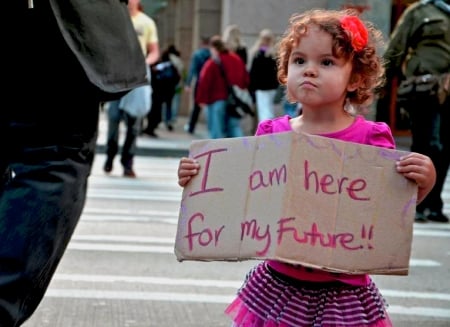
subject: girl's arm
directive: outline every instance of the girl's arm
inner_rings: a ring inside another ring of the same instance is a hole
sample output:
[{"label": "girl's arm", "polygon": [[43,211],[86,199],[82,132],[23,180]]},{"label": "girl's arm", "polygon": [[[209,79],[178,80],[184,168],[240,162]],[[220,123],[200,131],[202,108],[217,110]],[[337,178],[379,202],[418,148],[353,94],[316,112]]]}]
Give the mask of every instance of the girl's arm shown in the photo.
[{"label": "girl's arm", "polygon": [[435,168],[430,158],[422,154],[416,153],[413,152],[405,156],[400,158],[396,165],[398,172],[407,178],[412,180],[416,182],[418,186],[417,205],[426,197],[426,195],[430,192],[434,185],[436,180],[436,173]]}]

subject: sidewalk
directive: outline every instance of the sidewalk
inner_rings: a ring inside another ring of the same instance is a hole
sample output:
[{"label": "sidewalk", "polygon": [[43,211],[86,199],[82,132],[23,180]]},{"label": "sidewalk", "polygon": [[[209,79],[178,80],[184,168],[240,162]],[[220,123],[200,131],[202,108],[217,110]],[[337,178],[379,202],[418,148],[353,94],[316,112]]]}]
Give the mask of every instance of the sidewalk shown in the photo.
[{"label": "sidewalk", "polygon": [[[137,143],[137,155],[147,156],[170,157],[179,157],[187,155],[190,145],[193,140],[205,139],[208,138],[208,134],[205,122],[200,119],[196,127],[196,131],[194,135],[184,132],[184,126],[189,118],[185,116],[179,116],[174,126],[173,131],[168,131],[162,122],[156,131],[158,138],[154,138],[144,135],[139,136]],[[107,130],[106,111],[100,112],[99,135],[97,145],[97,153],[105,153]],[[402,150],[409,151],[410,147],[411,137],[407,136],[396,136],[395,139],[397,145],[397,149]],[[119,142],[120,146],[123,142],[125,128],[124,124],[121,124],[121,134]]]}]

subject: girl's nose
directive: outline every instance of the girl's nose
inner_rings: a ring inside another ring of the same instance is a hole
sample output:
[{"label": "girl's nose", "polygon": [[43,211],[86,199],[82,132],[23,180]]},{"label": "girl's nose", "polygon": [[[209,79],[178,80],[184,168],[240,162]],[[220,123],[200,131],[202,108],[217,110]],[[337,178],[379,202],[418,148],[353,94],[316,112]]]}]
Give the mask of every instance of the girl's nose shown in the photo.
[{"label": "girl's nose", "polygon": [[306,66],[304,71],[304,75],[308,77],[313,77],[317,76],[317,70],[314,65],[310,64]]}]

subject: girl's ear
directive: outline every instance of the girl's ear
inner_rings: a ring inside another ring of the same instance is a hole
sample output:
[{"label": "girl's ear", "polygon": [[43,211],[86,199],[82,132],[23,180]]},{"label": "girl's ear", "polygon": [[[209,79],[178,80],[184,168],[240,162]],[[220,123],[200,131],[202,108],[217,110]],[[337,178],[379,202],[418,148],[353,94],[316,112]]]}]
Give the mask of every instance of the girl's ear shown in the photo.
[{"label": "girl's ear", "polygon": [[352,92],[356,90],[360,85],[362,81],[362,79],[360,75],[358,74],[352,74],[352,75],[349,82],[347,86],[347,90],[348,92]]}]

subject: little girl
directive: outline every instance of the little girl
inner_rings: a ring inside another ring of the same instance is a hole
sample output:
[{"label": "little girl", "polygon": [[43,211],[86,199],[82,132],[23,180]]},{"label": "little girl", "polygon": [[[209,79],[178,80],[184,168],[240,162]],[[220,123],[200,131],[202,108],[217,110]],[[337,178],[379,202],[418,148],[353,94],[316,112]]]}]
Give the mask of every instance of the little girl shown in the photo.
[{"label": "little girl", "polygon": [[[395,148],[394,139],[386,123],[367,121],[357,110],[368,105],[373,98],[375,89],[382,83],[384,71],[380,58],[375,51],[381,34],[371,25],[349,11],[312,10],[291,18],[290,25],[280,43],[278,54],[278,77],[281,83],[286,84],[288,99],[302,104],[302,114],[295,118],[284,116],[259,122],[256,135],[291,131],[318,135],[356,143],[388,148]],[[227,307],[226,312],[233,320],[233,326],[251,327],[348,326],[392,326],[382,297],[377,287],[368,275],[336,274],[272,260],[265,260],[252,269],[248,274],[234,301]],[[435,180],[435,169],[429,157],[416,153],[410,153],[397,161],[397,172],[418,184],[418,203],[422,200],[432,188]],[[182,158],[178,169],[179,185],[184,187],[198,172],[201,166],[191,158]]]}]

